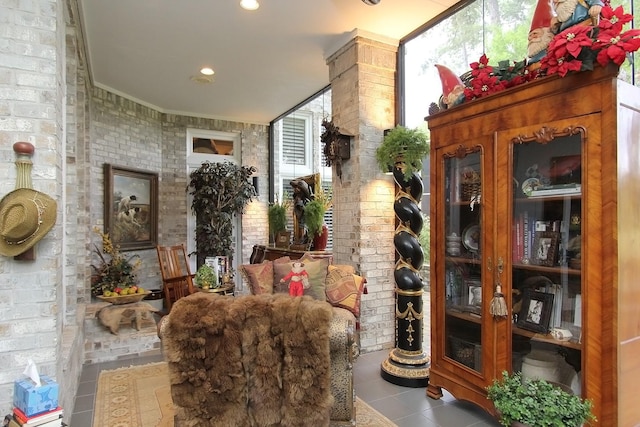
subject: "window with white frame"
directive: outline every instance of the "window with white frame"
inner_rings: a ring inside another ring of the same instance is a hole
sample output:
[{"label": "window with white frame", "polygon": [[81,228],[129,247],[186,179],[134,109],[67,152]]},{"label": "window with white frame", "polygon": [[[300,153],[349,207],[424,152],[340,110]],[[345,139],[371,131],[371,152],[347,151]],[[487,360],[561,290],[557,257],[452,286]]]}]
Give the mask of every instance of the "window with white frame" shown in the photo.
[{"label": "window with white frame", "polygon": [[[272,123],[275,130],[274,152],[276,161],[274,165],[274,196],[280,200],[292,200],[292,193],[291,180],[316,173],[320,173],[323,190],[330,192],[332,183],[331,168],[325,166],[320,136],[324,129],[321,124],[324,119],[330,120],[331,96],[331,89],[325,89],[287,114]],[[332,208],[325,213],[325,222],[329,230],[329,237],[327,250],[332,250],[333,222]],[[290,212],[288,228],[293,230],[293,216]]]}]

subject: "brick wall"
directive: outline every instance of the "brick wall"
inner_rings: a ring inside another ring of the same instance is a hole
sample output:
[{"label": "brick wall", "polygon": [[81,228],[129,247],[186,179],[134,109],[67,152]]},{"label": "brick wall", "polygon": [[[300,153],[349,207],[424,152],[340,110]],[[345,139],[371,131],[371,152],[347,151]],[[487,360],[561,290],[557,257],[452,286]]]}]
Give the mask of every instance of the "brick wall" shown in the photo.
[{"label": "brick wall", "polygon": [[380,172],[375,161],[375,150],[382,140],[384,130],[394,126],[395,94],[396,45],[356,35],[353,39],[327,60],[333,92],[332,109],[333,121],[344,133],[356,135],[352,142],[351,159],[343,163],[343,180],[334,179],[334,250],[336,262],[352,264],[367,278],[368,294],[362,297],[361,343],[363,352],[393,347],[395,343],[395,303],[393,273],[395,254],[393,243],[395,214],[393,210],[394,186],[392,178],[384,175]]},{"label": "brick wall", "polygon": [[0,257],[0,359],[2,366],[0,373],[0,408],[2,414],[10,412],[13,392],[13,381],[20,376],[29,359],[34,359],[42,374],[60,377],[62,373],[61,343],[63,339],[63,312],[66,300],[64,290],[60,284],[67,270],[62,256],[66,249],[62,242],[64,234],[65,207],[62,202],[64,177],[64,132],[67,120],[63,101],[66,97],[65,40],[65,13],[61,2],[46,0],[38,2],[0,2],[0,20],[3,31],[0,40],[3,46],[0,64],[0,194],[5,195],[14,189],[16,180],[15,156],[12,147],[15,142],[28,141],[35,146],[32,176],[33,188],[49,195],[58,201],[56,226],[36,245],[34,261],[18,261],[10,257]]}]

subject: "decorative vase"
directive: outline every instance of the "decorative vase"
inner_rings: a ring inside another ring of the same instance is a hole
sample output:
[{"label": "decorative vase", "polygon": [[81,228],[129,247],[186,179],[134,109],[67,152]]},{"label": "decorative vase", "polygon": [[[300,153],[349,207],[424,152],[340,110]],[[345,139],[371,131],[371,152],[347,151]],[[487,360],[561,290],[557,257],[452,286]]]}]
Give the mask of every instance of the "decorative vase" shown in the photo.
[{"label": "decorative vase", "polygon": [[321,233],[318,235],[314,235],[313,240],[313,250],[318,251],[323,251],[326,249],[328,242],[328,237],[329,233],[327,225],[323,223]]}]

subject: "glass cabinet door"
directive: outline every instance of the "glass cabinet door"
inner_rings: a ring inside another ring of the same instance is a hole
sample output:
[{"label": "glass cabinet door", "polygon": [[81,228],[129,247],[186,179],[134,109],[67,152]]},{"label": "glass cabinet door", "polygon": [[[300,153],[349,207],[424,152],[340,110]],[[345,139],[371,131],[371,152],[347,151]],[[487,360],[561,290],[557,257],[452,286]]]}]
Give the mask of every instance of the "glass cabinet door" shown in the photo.
[{"label": "glass cabinet door", "polygon": [[581,254],[582,239],[581,220],[583,214],[582,193],[582,156],[584,136],[582,128],[571,128],[558,132],[554,129],[543,128],[542,132],[534,133],[529,137],[517,137],[512,142],[512,178],[513,190],[511,244],[511,290],[512,296],[511,329],[512,371],[521,371],[524,377],[538,377],[570,387],[576,394],[580,394],[580,381],[582,338],[582,295]]},{"label": "glass cabinet door", "polygon": [[482,338],[481,317],[483,313],[483,300],[488,297],[482,286],[481,256],[482,216],[482,158],[481,151],[478,147],[469,151],[461,150],[444,158],[444,207],[443,216],[445,245],[441,245],[445,253],[440,255],[444,259],[445,309],[444,324],[445,350],[444,355],[451,360],[479,372],[482,370]]}]

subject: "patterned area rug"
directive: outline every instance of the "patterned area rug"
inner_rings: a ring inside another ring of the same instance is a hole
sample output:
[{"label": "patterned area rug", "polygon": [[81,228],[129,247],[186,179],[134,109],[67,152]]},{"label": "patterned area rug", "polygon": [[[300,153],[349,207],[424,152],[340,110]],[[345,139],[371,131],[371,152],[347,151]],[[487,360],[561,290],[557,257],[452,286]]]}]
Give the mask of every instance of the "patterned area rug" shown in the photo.
[{"label": "patterned area rug", "polygon": [[[98,387],[95,406],[93,426],[126,427],[173,427],[173,410],[166,362],[150,364],[101,372],[98,381]],[[357,397],[356,402],[356,426],[361,427],[393,427],[397,426]]]}]

